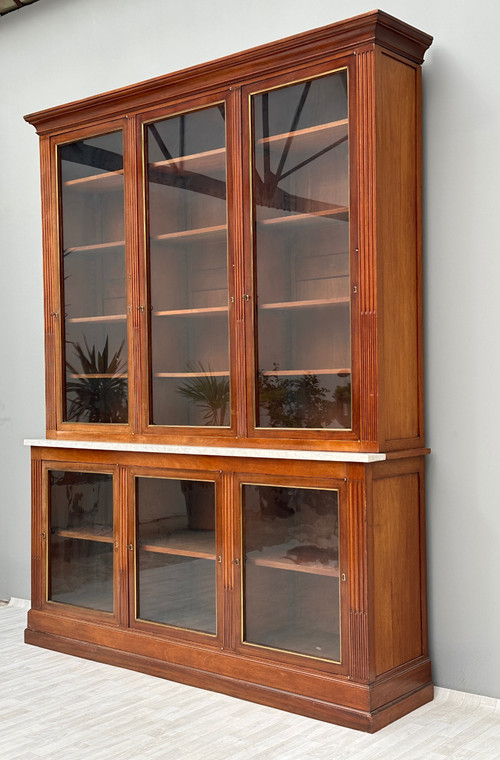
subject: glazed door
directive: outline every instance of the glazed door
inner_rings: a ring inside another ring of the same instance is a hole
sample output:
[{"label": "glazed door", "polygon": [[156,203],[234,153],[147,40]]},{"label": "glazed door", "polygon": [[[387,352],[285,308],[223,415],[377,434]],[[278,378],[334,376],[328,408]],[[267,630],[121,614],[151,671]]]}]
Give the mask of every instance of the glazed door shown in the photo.
[{"label": "glazed door", "polygon": [[331,73],[311,78],[296,72],[285,80],[272,80],[245,91],[250,129],[250,164],[248,168],[251,201],[247,223],[249,238],[247,277],[253,280],[253,303],[249,303],[247,342],[252,347],[249,361],[251,366],[248,417],[251,434],[267,437],[318,438],[327,430],[327,437],[352,437],[353,426],[352,382],[351,299],[352,278],[350,253],[353,245],[351,222],[353,195],[350,180],[352,153],[350,146],[349,67],[340,65]]},{"label": "glazed door", "polygon": [[48,378],[49,390],[61,371],[60,386],[62,391],[58,406],[58,422],[73,429],[91,431],[100,425],[126,431],[129,418],[129,367],[127,317],[130,311],[129,305],[126,254],[124,135],[119,123],[94,134],[76,135],[55,146],[55,157],[58,182],[58,212],[59,226],[57,258],[54,262],[53,270],[59,273],[58,294],[60,302],[50,314],[59,326],[55,330],[59,345],[56,375]]},{"label": "glazed door", "polygon": [[88,616],[104,614],[106,618],[118,618],[120,589],[118,585],[119,537],[117,474],[116,468],[103,468],[88,464],[71,465],[63,462],[44,463],[43,480],[42,523],[44,527],[42,534],[45,552],[44,604],[58,604],[60,612]]},{"label": "glazed door", "polygon": [[129,473],[130,498],[129,503],[130,560],[130,596],[131,626],[159,632],[163,626],[165,632],[176,637],[217,641],[221,638],[222,620],[221,568],[222,564],[220,505],[220,477],[213,473],[186,471],[157,470],[142,468]]},{"label": "glazed door", "polygon": [[240,648],[257,656],[295,659],[297,655],[336,666],[345,667],[345,645],[347,629],[345,567],[346,561],[344,484],[336,481],[309,481],[266,476],[258,477],[240,475],[235,485],[235,497],[241,504],[241,555],[240,595],[241,599]]},{"label": "glazed door", "polygon": [[150,381],[144,392],[148,397],[148,417],[146,424],[152,432],[168,426],[171,432],[203,435],[234,435],[236,395],[232,367],[234,347],[234,325],[229,323],[233,308],[233,258],[230,248],[232,215],[228,200],[232,193],[228,141],[232,116],[225,95],[219,99],[193,101],[180,112],[178,108],[145,119],[142,134],[145,167],[147,248],[148,353],[145,363]]}]

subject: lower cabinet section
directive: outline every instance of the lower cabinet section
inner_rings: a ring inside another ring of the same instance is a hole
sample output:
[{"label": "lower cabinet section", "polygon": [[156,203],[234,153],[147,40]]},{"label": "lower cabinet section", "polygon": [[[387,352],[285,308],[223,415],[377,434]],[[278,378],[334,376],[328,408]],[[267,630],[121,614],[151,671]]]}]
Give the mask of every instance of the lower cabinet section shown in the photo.
[{"label": "lower cabinet section", "polygon": [[424,485],[424,456],[369,463],[330,462],[49,448],[32,448],[33,502],[33,596],[26,634],[26,642],[142,671],[372,732],[433,698],[426,632]]}]

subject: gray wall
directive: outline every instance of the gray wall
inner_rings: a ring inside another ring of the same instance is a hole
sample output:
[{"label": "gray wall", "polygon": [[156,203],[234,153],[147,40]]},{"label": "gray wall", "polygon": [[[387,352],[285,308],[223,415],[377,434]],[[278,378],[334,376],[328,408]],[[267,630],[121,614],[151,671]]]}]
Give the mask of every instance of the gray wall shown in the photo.
[{"label": "gray wall", "polygon": [[[496,0],[385,0],[384,9],[436,37],[424,63],[424,164],[427,433],[433,452],[428,459],[428,503],[430,636],[435,682],[441,686],[500,698],[500,499],[498,491],[500,408],[500,316],[498,292],[500,281],[500,196],[498,144],[500,133],[500,58],[497,34],[500,6]],[[161,0],[43,0],[0,19],[0,251],[1,255],[0,336],[0,598],[29,597],[29,455],[22,443],[24,437],[44,437],[44,420],[41,235],[37,139],[33,128],[23,122],[23,114],[139,81],[370,10],[366,0],[272,0],[184,0],[178,3]]]}]

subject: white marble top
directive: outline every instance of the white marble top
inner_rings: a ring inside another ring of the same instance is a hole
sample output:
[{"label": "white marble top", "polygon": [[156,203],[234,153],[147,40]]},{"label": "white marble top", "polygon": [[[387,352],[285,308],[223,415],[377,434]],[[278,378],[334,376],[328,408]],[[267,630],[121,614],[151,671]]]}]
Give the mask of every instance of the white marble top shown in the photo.
[{"label": "white marble top", "polygon": [[226,447],[153,444],[130,443],[49,439],[25,439],[24,445],[34,447],[74,448],[81,449],[122,451],[127,452],[173,454],[226,456],[256,458],[270,458],[315,461],[350,462],[367,463],[386,460],[386,453],[343,452],[337,451],[312,451]]}]

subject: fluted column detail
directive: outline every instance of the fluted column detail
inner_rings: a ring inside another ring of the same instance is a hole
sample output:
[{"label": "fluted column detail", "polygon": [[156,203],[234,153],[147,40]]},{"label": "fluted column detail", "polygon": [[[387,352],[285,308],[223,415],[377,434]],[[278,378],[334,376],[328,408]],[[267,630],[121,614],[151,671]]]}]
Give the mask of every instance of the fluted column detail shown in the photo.
[{"label": "fluted column detail", "polygon": [[378,437],[377,341],[377,303],[376,299],[377,285],[376,256],[376,183],[375,178],[376,150],[375,97],[375,52],[371,49],[359,53],[356,57],[356,71],[357,103],[363,103],[363,107],[357,110],[357,175],[359,206],[359,235],[358,240],[359,262],[359,291],[360,381],[360,432],[362,441],[376,441]]},{"label": "fluted column detail", "polygon": [[349,523],[349,579],[350,605],[349,617],[350,635],[350,654],[349,673],[352,678],[363,680],[367,680],[369,676],[368,627],[367,610],[366,516],[365,495],[364,483],[360,480],[353,480],[348,482]]}]

